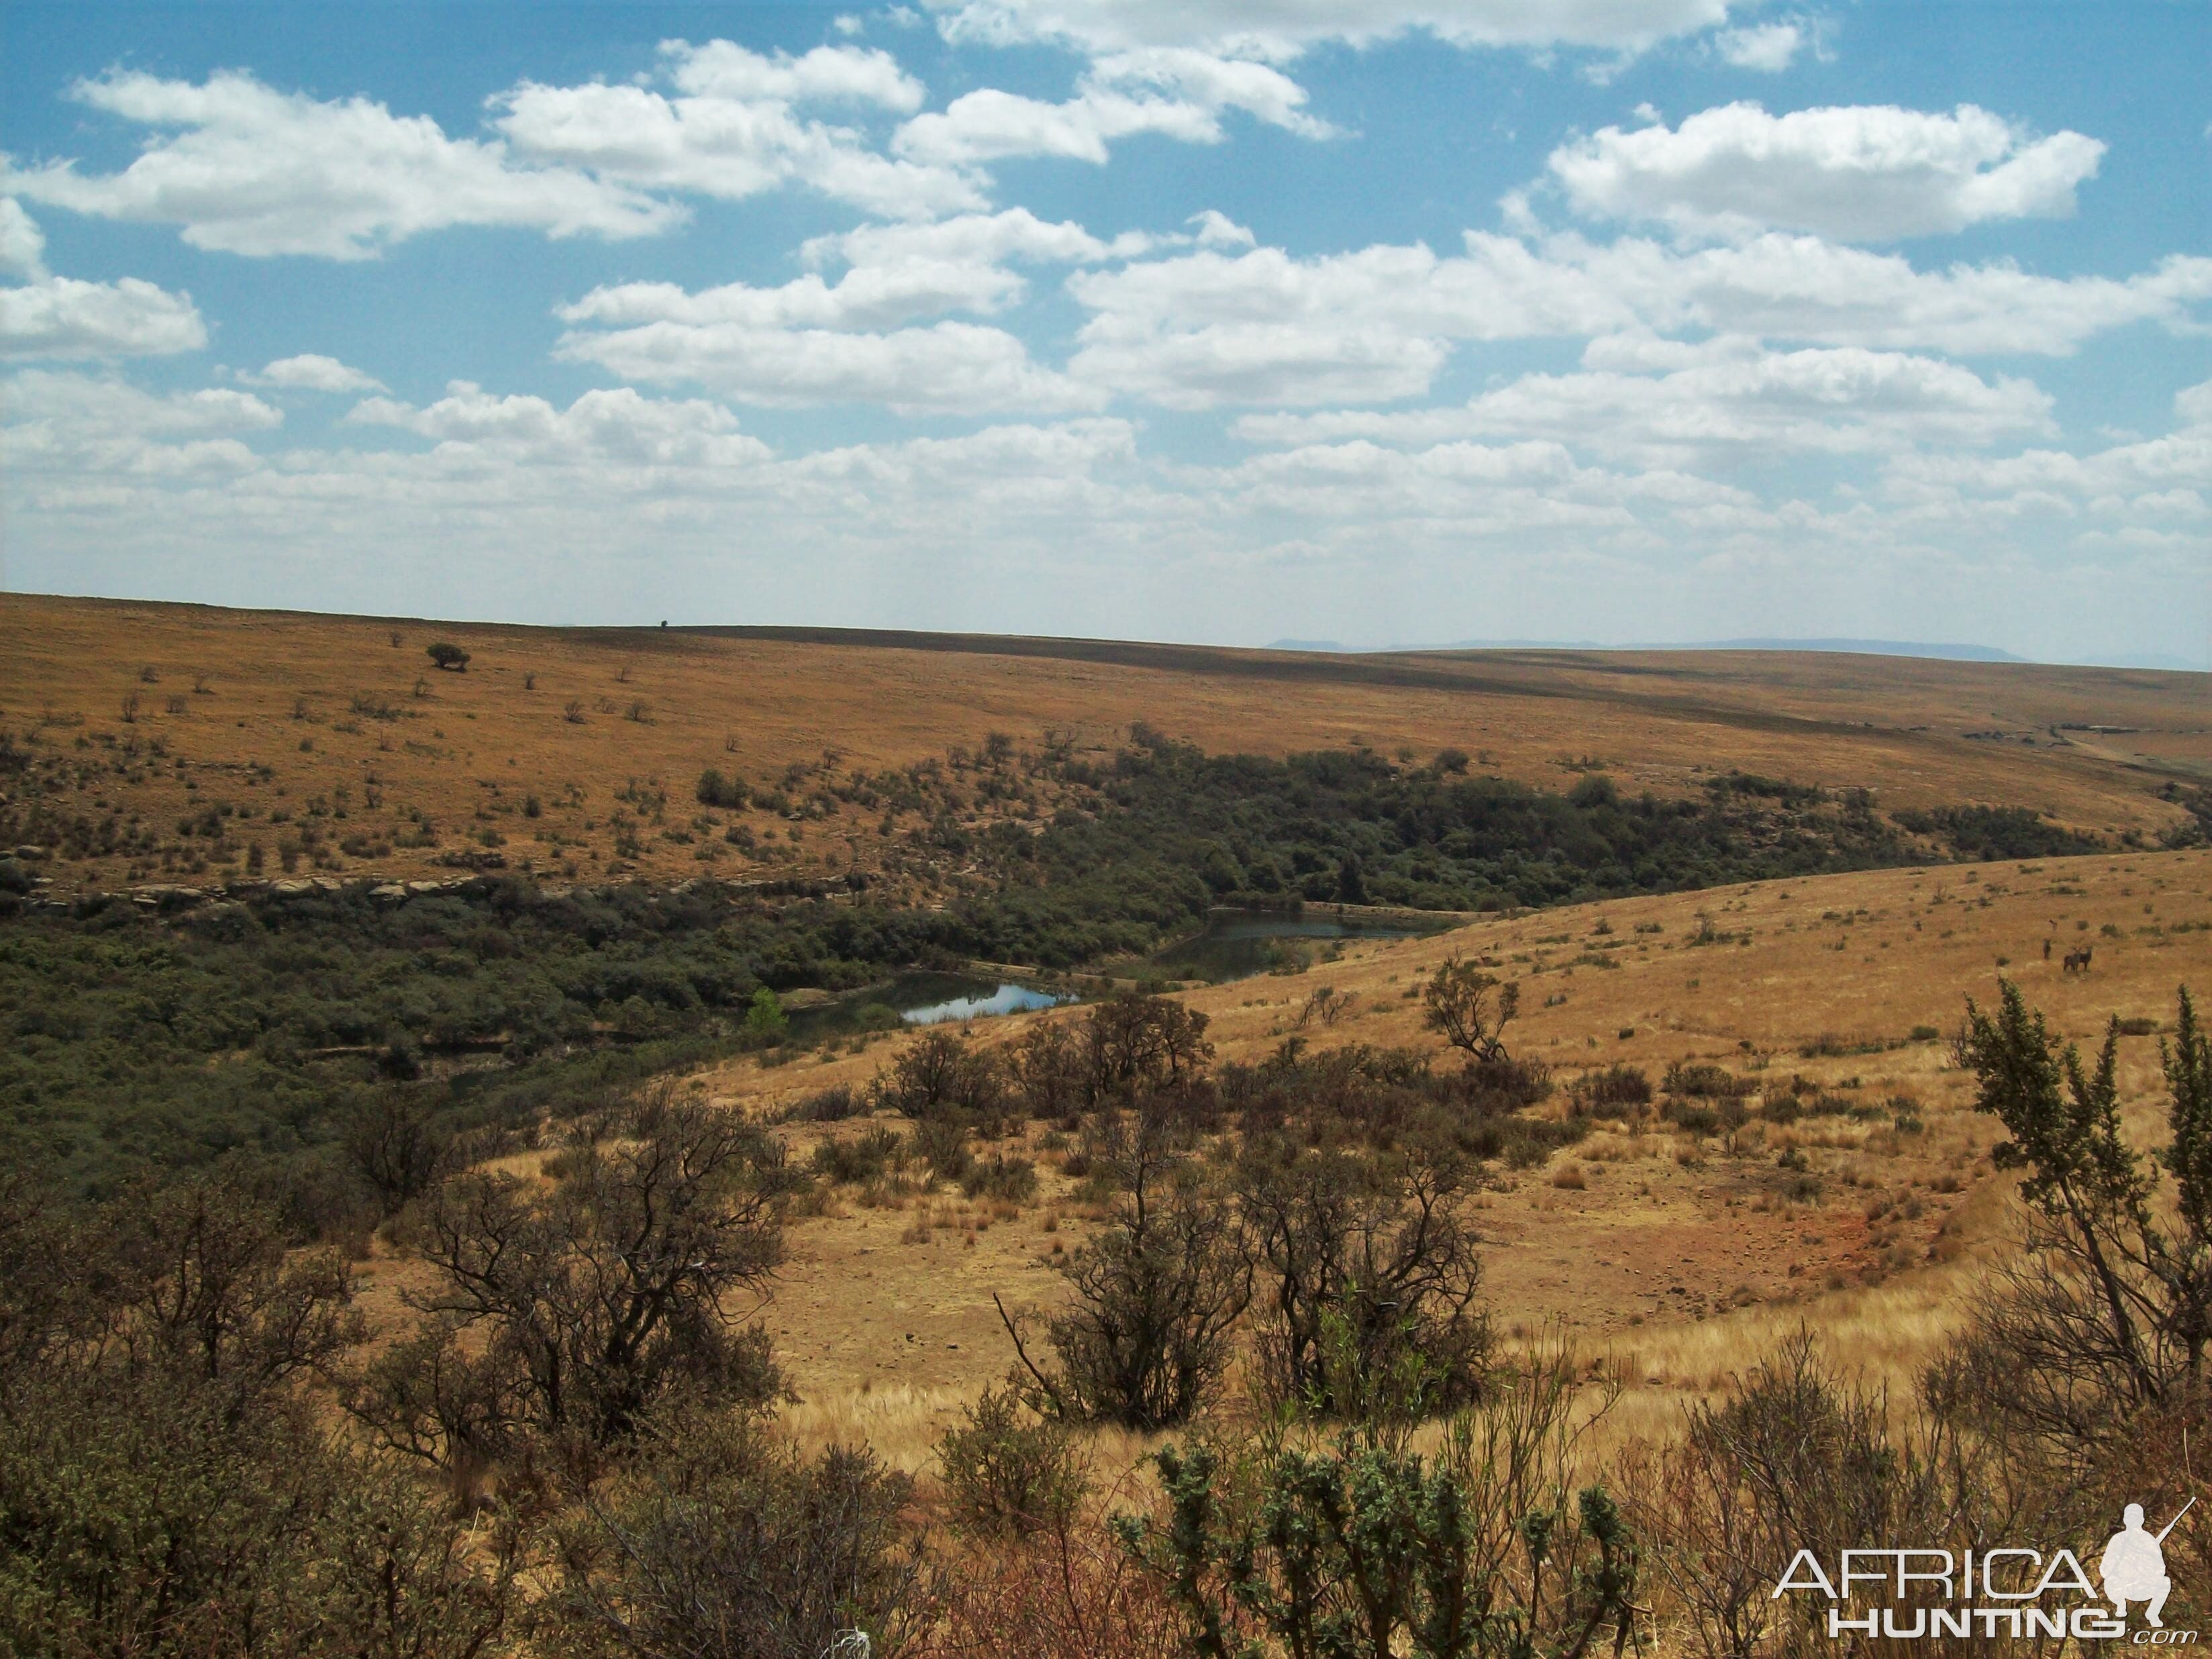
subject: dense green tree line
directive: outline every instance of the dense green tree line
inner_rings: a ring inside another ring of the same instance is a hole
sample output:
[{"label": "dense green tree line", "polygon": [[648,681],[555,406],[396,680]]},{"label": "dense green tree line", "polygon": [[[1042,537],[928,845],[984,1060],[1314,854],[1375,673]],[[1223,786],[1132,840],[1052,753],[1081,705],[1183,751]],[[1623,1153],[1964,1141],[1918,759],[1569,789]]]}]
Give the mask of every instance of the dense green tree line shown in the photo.
[{"label": "dense green tree line", "polygon": [[[1360,901],[1436,909],[1498,909],[1904,862],[1920,854],[1867,800],[1735,773],[1715,780],[1700,799],[1627,797],[1596,774],[1560,793],[1469,774],[1464,756],[1409,768],[1367,752],[1212,757],[1140,732],[1139,742],[1105,764],[1056,760],[1069,804],[1045,827],[939,828],[983,878],[939,910],[881,902],[866,889],[770,898],[717,885],[555,890],[504,878],[392,904],[360,886],[241,899],[161,916],[119,899],[85,901],[66,913],[25,906],[22,866],[0,865],[0,1151],[55,1160],[93,1185],[141,1162],[189,1166],[239,1147],[289,1158],[328,1143],[363,1093],[398,1085],[424,1089],[464,1125],[532,1115],[715,1046],[762,1041],[767,1026],[745,1016],[762,989],[855,988],[903,967],[952,967],[969,957],[1068,968],[1146,951],[1196,927],[1215,904]],[[1926,821],[1964,848],[2033,831],[2040,852],[2065,834],[2030,817],[1954,813]]]}]

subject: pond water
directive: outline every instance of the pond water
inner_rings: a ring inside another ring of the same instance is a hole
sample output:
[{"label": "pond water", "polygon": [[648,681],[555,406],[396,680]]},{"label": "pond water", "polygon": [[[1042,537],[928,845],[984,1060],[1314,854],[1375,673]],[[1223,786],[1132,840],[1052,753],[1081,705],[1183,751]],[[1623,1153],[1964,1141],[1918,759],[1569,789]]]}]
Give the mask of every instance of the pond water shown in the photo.
[{"label": "pond water", "polygon": [[900,1014],[904,1024],[920,1025],[1025,1012],[1053,1006],[1070,999],[1009,982],[1000,982],[986,994],[980,982],[975,993],[953,996],[921,1006],[901,1008]]},{"label": "pond water", "polygon": [[[1203,931],[1178,941],[1146,959],[1145,969],[1162,978],[1224,982],[1308,963],[1334,941],[1401,939],[1436,930],[1409,923],[1340,917],[1318,909],[1306,913],[1216,911]],[[965,975],[916,971],[811,1008],[792,1010],[791,1033],[802,1042],[837,1038],[865,1032],[988,1018],[1051,1007],[1076,999],[1003,980]],[[1127,976],[1126,967],[1109,970]]]},{"label": "pond water", "polygon": [[1252,976],[1311,958],[1313,945],[1357,939],[1389,939],[1413,937],[1431,930],[1402,923],[1384,924],[1361,919],[1310,914],[1221,911],[1212,913],[1204,931],[1165,948],[1149,959],[1152,966],[1174,976],[1222,981]]},{"label": "pond water", "polygon": [[964,975],[920,971],[903,974],[885,983],[847,994],[819,1006],[791,1012],[791,1029],[793,1037],[809,1042],[871,1031],[1000,1015],[1050,1006],[1070,999],[1006,981]]}]

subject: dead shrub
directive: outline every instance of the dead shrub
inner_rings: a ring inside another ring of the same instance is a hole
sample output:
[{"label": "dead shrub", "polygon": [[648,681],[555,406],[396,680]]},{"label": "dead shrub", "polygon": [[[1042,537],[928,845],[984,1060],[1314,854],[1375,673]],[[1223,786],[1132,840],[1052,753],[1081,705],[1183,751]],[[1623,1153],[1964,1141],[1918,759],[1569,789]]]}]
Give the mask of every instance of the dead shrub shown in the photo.
[{"label": "dead shrub", "polygon": [[1024,1544],[980,1540],[939,1560],[931,1579],[929,1632],[910,1650],[915,1659],[1006,1659],[1006,1656],[1051,1656],[1053,1659],[1184,1659],[1182,1621],[1164,1589],[1098,1526],[1058,1527]]}]

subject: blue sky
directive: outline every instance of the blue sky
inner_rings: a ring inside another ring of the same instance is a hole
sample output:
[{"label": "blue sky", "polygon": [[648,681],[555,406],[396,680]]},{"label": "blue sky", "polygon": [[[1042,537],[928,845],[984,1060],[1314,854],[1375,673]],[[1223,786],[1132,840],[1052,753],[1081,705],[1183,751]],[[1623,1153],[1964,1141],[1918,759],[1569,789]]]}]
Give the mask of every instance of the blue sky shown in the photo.
[{"label": "blue sky", "polygon": [[1637,641],[1840,635],[1987,643],[2044,659],[2209,665],[2212,632],[2212,8],[2203,4],[1743,4],[1721,0],[940,0],[891,8],[366,3],[0,9],[0,588],[546,622],[796,622],[1256,642],[1288,636],[1370,645],[1516,638]]}]

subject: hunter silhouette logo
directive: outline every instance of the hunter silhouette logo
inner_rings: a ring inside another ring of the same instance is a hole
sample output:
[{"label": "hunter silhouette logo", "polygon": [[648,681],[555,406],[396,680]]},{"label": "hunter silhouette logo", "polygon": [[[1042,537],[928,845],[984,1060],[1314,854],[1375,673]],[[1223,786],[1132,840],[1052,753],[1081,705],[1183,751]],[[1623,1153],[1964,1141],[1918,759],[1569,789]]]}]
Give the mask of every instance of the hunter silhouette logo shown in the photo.
[{"label": "hunter silhouette logo", "polygon": [[2192,1497],[2159,1534],[2148,1534],[2143,1528],[2144,1510],[2140,1504],[2129,1504],[2124,1510],[2123,1529],[2110,1539],[2100,1559],[2100,1571],[2106,1595],[2120,1619],[2125,1620],[2130,1601],[2146,1601],[2145,1618],[2152,1628],[2162,1628],[2161,1613],[2172,1585],[2166,1571],[2161,1547],[2166,1538],[2196,1500]]},{"label": "hunter silhouette logo", "polygon": [[[2193,1645],[2197,1632],[2166,1629],[2161,1616],[2173,1586],[2166,1565],[2162,1545],[2197,1502],[2192,1497],[2158,1533],[2147,1531],[2143,1505],[2130,1503],[2097,1561],[2097,1581],[2072,1550],[2000,1546],[1958,1552],[1936,1547],[1844,1548],[1829,1565],[1811,1550],[1799,1549],[1772,1591],[1772,1599],[1808,1593],[1826,1601],[1826,1635],[1905,1640],[1965,1637],[2118,1641],[2148,1646]],[[2141,1606],[2144,1626],[2130,1632],[2130,1607]]]}]

